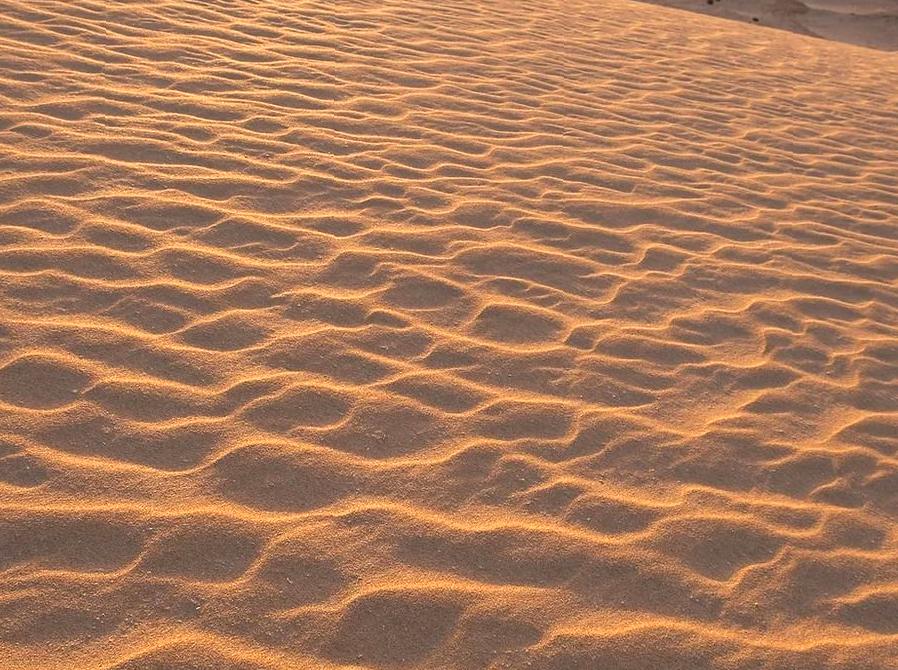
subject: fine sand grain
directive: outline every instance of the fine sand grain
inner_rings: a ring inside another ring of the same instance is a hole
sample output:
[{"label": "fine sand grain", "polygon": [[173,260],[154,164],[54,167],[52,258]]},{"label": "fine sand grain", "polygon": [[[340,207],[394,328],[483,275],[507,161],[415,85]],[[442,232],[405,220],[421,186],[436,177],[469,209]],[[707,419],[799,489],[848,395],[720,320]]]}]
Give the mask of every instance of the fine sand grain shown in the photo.
[{"label": "fine sand grain", "polygon": [[569,1],[0,0],[0,669],[5,670],[277,670],[355,668],[594,670],[898,670],[898,60],[883,52],[626,0]]}]

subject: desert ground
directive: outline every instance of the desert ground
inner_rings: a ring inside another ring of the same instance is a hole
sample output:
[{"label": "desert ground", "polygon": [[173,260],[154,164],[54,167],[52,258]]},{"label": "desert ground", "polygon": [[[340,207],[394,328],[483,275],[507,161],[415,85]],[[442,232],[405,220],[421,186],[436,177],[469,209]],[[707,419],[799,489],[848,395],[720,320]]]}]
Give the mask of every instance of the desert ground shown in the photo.
[{"label": "desert ground", "polygon": [[777,28],[866,47],[890,51],[898,51],[898,0],[641,0],[646,2],[700,12],[715,16]]},{"label": "desert ground", "polygon": [[527,670],[898,670],[898,53],[629,0],[0,0],[0,670]]}]

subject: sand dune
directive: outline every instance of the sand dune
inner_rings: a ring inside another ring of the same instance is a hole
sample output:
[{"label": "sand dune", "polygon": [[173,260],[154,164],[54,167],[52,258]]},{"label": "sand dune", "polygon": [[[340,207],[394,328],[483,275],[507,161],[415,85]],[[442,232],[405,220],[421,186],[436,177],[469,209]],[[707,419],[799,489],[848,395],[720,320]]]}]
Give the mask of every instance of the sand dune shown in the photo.
[{"label": "sand dune", "polygon": [[625,0],[495,2],[77,1],[0,1],[0,668],[23,670],[226,670],[320,668],[444,668],[628,670],[890,670],[898,666],[898,61],[889,54]]},{"label": "sand dune", "polygon": [[898,3],[894,0],[642,0],[646,2],[694,11],[728,19],[754,23],[765,26],[887,51],[898,51]]}]

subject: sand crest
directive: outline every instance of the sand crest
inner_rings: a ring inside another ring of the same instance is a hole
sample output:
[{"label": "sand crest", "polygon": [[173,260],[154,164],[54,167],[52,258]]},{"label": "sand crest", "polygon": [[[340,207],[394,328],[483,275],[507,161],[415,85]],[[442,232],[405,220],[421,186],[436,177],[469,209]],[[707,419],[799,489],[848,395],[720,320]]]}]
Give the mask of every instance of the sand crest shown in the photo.
[{"label": "sand crest", "polygon": [[360,668],[603,670],[896,670],[898,651],[898,61],[887,53],[625,0],[386,2],[0,0],[0,667],[4,670],[274,670]]}]

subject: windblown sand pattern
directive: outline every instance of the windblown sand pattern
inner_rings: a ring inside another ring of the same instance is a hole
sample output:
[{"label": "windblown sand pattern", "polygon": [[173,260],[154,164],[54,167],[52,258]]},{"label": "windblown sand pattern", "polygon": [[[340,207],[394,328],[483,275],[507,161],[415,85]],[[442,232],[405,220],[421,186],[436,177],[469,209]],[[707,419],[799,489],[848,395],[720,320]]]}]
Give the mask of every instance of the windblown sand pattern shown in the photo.
[{"label": "windblown sand pattern", "polygon": [[558,1],[0,1],[0,668],[20,670],[283,670],[301,668],[508,668],[607,670],[890,670],[898,666],[898,60],[888,54],[621,0]]}]

